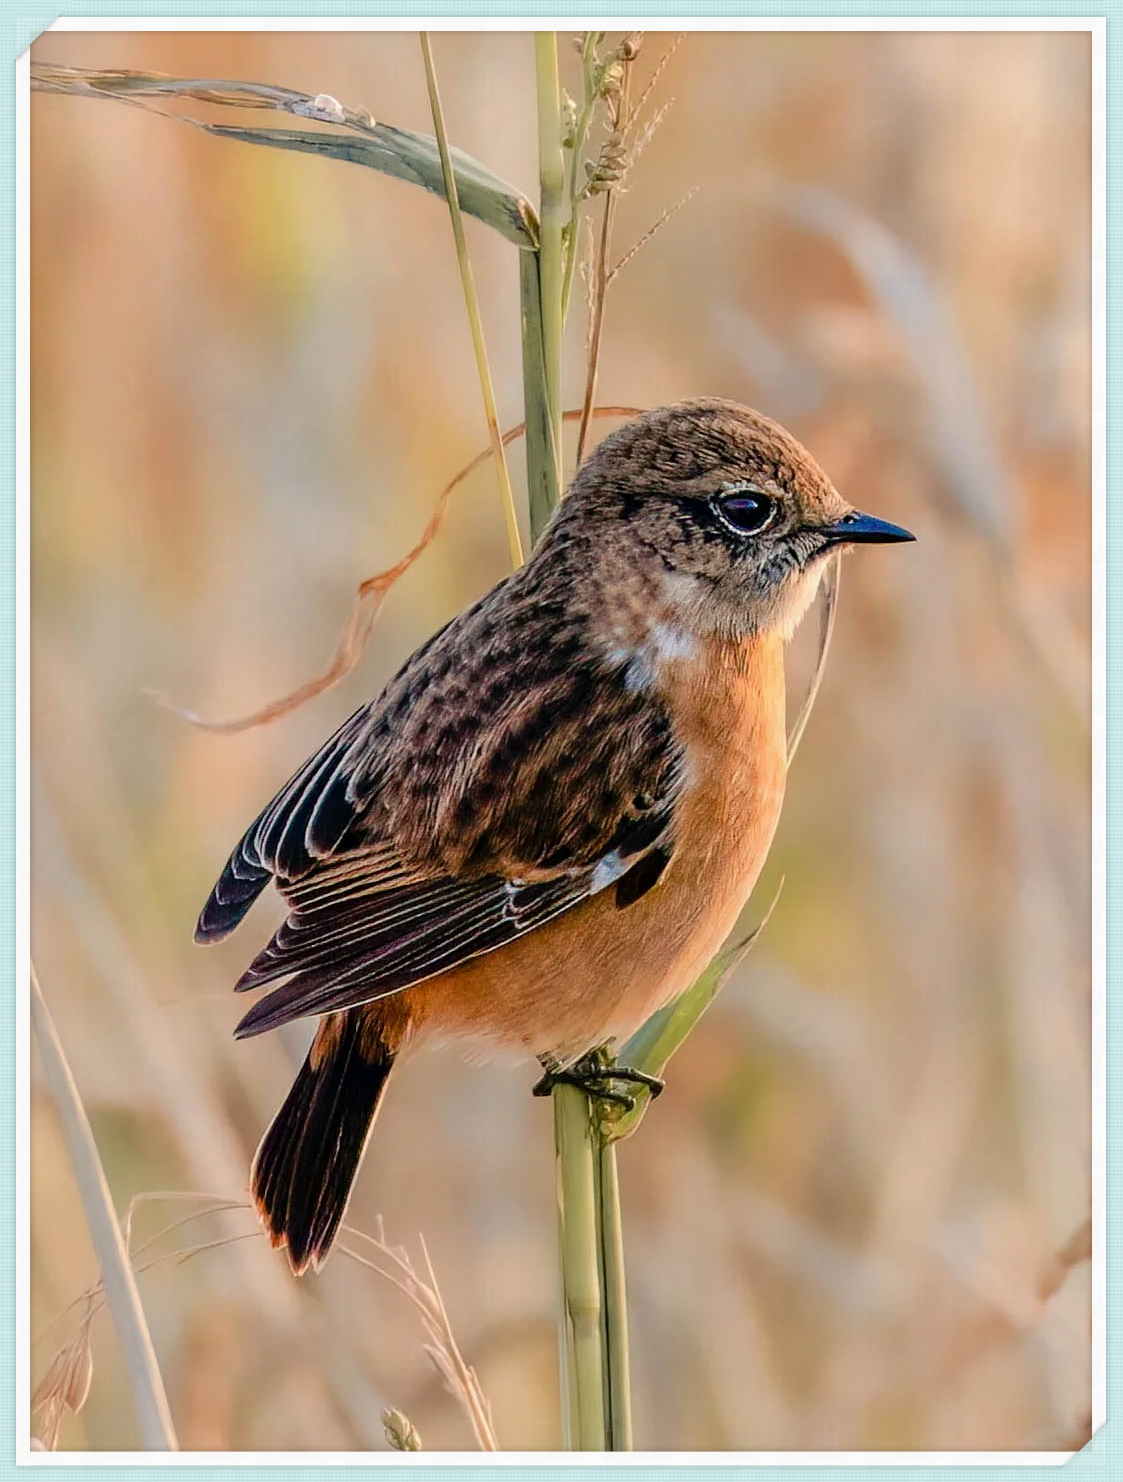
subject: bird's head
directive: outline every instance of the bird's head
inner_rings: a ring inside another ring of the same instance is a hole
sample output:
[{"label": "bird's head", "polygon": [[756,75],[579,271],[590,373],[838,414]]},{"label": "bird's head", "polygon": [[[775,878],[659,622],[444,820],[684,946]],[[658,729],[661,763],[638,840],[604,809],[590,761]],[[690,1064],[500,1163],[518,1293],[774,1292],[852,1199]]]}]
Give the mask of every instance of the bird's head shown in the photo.
[{"label": "bird's head", "polygon": [[628,567],[664,588],[667,600],[690,631],[738,635],[773,630],[789,637],[813,598],[828,555],[843,546],[913,540],[909,531],[851,508],[807,451],[786,430],[753,410],[728,401],[704,400],[677,404],[642,415],[608,436],[582,466],[565,501],[565,522],[580,520],[600,545],[605,561],[622,576]]}]

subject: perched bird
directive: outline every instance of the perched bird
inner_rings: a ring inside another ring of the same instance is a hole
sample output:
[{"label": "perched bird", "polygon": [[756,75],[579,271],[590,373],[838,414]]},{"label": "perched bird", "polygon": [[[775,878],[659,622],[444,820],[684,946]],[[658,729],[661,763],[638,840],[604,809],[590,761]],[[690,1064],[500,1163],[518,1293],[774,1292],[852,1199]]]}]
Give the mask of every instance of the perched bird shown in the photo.
[{"label": "perched bird", "polygon": [[265,1229],[299,1272],[324,1260],[340,1225],[371,1125],[398,1055],[425,1036],[471,1038],[536,1054],[554,1078],[605,1077],[585,1054],[624,1037],[691,983],[731,930],[757,879],[778,822],[786,776],[784,645],[812,601],[828,555],[841,545],[912,540],[908,531],[852,509],[794,437],[758,413],[727,401],[704,399],[641,415],[605,439],[578,472],[530,560],[418,649],[376,700],[358,710],[280,791],[240,841],[200,915],[195,939],[211,943],[234,930],[271,878],[289,906],[289,916],[235,985],[239,991],[277,984],[247,1012],[235,1033],[248,1037],[303,1016],[320,1016],[311,1050],[253,1161],[252,1193]]}]

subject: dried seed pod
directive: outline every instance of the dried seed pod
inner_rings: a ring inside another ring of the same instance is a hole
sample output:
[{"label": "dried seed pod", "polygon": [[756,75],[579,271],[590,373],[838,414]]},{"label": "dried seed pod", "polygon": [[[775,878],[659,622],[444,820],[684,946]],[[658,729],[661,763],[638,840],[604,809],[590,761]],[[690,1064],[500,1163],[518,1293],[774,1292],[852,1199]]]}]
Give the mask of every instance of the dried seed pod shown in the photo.
[{"label": "dried seed pod", "polygon": [[578,114],[577,104],[569,94],[563,90],[562,103],[562,141],[563,147],[571,149],[575,147],[577,130]]},{"label": "dried seed pod", "polygon": [[69,1349],[68,1360],[65,1366],[61,1394],[63,1404],[74,1413],[80,1412],[88,1399],[93,1375],[93,1364],[88,1322],[83,1325]]},{"label": "dried seed pod", "polygon": [[76,1414],[84,1407],[89,1395],[93,1373],[93,1365],[90,1332],[92,1313],[88,1313],[74,1334],[55,1355],[31,1398],[32,1413],[39,1416],[41,1424],[40,1440],[47,1451],[56,1449],[63,1413],[68,1410]]},{"label": "dried seed pod", "polygon": [[614,60],[605,65],[600,74],[598,92],[601,97],[608,99],[619,95],[624,75],[624,64],[618,60]]}]

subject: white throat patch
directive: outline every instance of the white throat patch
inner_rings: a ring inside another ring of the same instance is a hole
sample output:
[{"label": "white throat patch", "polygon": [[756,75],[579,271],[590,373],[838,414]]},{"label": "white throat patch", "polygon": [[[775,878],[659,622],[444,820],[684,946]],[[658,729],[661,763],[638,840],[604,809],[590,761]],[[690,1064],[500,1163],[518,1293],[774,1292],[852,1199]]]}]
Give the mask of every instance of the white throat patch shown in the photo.
[{"label": "white throat patch", "polygon": [[672,622],[660,621],[654,623],[643,641],[632,647],[616,646],[610,652],[610,660],[625,667],[624,681],[627,689],[635,693],[650,688],[657,682],[665,665],[693,658],[697,652],[697,642],[693,635],[684,628]]}]

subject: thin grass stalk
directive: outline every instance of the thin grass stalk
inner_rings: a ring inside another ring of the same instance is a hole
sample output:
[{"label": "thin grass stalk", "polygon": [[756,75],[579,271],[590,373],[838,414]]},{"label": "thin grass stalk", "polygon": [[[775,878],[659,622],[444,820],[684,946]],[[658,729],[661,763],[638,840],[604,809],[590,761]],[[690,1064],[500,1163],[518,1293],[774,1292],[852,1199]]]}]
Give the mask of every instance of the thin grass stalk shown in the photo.
[{"label": "thin grass stalk", "polygon": [[420,32],[420,42],[425,68],[429,98],[464,296],[470,327],[486,421],[499,484],[513,566],[522,565],[523,549],[513,491],[510,481],[470,259],[468,255],[455,175],[453,169],[428,32]]},{"label": "thin grass stalk", "polygon": [[133,1271],[89,1121],[33,965],[31,972],[31,1013],[47,1085],[54,1100],[93,1243],[99,1261],[105,1293],[125,1361],[144,1445],[147,1450],[174,1451],[179,1449],[164,1386],[139,1296]]},{"label": "thin grass stalk", "polygon": [[615,213],[615,192],[610,190],[605,193],[603,212],[596,250],[596,265],[594,269],[589,331],[588,372],[581,419],[578,432],[576,460],[579,467],[584,455],[591,412],[595,400],[600,346],[602,337],[607,283],[607,259]]},{"label": "thin grass stalk", "polygon": [[567,1450],[610,1450],[610,1362],[605,1336],[599,1158],[601,1145],[593,1120],[591,1103],[583,1091],[567,1086],[557,1086],[553,1094],[561,1305],[559,1327],[559,1361],[562,1383],[564,1445]]},{"label": "thin grass stalk", "polygon": [[830,560],[821,584],[819,648],[815,668],[806,693],[787,738],[787,766],[790,767],[802,739],[822,682],[827,657],[833,637],[841,578],[842,562],[841,552],[836,552]]},{"label": "thin grass stalk", "polygon": [[539,31],[534,37],[538,119],[540,181],[540,225],[539,266],[544,373],[554,445],[559,492],[562,484],[561,457],[561,381],[565,264],[565,233],[572,215],[566,189],[566,166],[562,142],[563,126],[556,33]]}]

